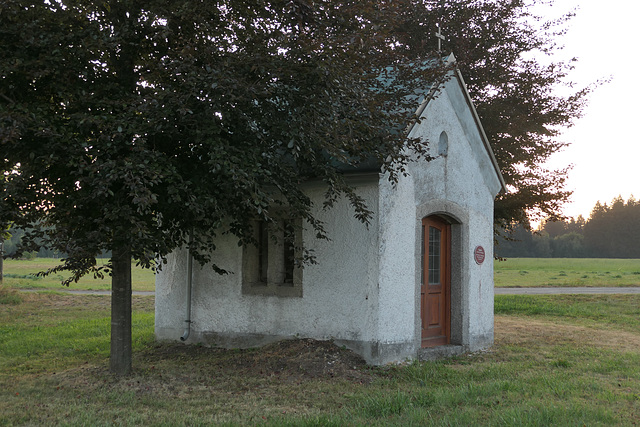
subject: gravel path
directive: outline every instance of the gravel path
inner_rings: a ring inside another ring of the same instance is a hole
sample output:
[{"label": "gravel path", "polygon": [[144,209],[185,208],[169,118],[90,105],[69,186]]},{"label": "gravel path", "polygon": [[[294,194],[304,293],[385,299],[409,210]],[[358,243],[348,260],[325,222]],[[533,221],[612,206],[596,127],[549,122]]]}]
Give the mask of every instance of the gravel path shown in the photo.
[{"label": "gravel path", "polygon": [[578,294],[640,294],[640,287],[531,287],[529,288],[495,288],[493,292],[497,295],[505,295],[509,294],[514,295],[535,295]]}]

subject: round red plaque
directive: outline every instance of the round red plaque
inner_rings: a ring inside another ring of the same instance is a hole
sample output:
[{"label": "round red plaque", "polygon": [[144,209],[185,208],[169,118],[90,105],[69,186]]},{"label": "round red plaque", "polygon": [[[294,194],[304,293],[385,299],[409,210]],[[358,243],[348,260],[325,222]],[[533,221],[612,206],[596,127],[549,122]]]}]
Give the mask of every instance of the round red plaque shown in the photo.
[{"label": "round red plaque", "polygon": [[480,265],[484,262],[485,258],[485,251],[483,247],[481,246],[477,246],[474,251],[474,256],[475,262],[479,265]]}]

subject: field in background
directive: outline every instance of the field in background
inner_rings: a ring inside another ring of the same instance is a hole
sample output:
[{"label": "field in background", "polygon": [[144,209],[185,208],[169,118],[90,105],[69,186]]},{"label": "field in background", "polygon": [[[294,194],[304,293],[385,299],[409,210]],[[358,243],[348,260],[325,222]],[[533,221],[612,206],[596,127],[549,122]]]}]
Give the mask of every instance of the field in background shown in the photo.
[{"label": "field in background", "polygon": [[[4,285],[15,288],[28,289],[65,290],[67,289],[80,290],[111,290],[111,280],[110,276],[106,276],[102,279],[98,279],[94,278],[90,275],[85,276],[77,283],[72,283],[68,288],[61,285],[62,280],[69,276],[67,272],[59,273],[42,277],[35,276],[38,272],[47,270],[59,264],[61,260],[50,258],[38,258],[31,260],[4,260]],[[153,271],[135,266],[135,262],[132,262],[132,286],[134,291],[155,291],[155,277]],[[103,263],[107,263],[108,259],[98,259],[98,264]]]},{"label": "field in background", "polygon": [[593,287],[640,286],[640,259],[592,259],[570,258],[510,258],[506,261],[494,261],[494,281],[496,287],[573,287],[582,286]]},{"label": "field in background", "polygon": [[[344,350],[316,357],[317,365],[293,344],[271,345],[261,349],[221,350],[153,342],[153,296],[134,297],[134,374],[120,379],[107,373],[109,345],[109,297],[17,292],[0,288],[0,425],[226,425],[323,426],[360,425],[487,425],[498,426],[581,425],[635,425],[640,417],[640,295],[578,296],[568,303],[565,296],[496,296],[496,345],[489,351],[442,361],[371,368],[355,363],[345,365]],[[331,344],[317,344],[319,349]],[[319,366],[326,371],[313,370]]]},{"label": "field in background", "polygon": [[[545,258],[511,258],[504,261],[494,261],[494,278],[496,287],[567,287],[586,286],[590,287],[601,286],[640,286],[640,259],[579,259]],[[57,265],[59,260],[47,258],[38,258],[34,260],[4,260],[4,284],[11,287],[25,289],[29,288],[55,290],[63,290],[61,283],[65,273],[36,278],[36,273]],[[135,267],[135,261],[132,265],[133,291],[155,291],[155,277],[152,271]],[[68,289],[85,290],[110,290],[110,277],[96,279],[87,275],[77,283],[72,284]],[[97,262],[107,262],[106,258]]]}]

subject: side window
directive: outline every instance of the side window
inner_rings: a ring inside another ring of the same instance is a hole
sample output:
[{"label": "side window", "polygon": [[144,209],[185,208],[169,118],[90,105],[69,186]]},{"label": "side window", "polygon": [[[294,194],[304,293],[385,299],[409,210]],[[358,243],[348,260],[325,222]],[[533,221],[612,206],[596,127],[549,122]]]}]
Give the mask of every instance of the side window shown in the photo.
[{"label": "side window", "polygon": [[442,131],[439,138],[438,149],[438,155],[445,157],[448,155],[449,144],[448,141],[448,136],[446,132]]},{"label": "side window", "polygon": [[296,258],[300,258],[299,253],[302,237],[301,227],[302,221],[281,220],[269,225],[263,221],[255,221],[253,227],[256,244],[245,246],[243,250],[242,281],[242,294],[289,297],[302,297],[302,268],[296,265]]}]

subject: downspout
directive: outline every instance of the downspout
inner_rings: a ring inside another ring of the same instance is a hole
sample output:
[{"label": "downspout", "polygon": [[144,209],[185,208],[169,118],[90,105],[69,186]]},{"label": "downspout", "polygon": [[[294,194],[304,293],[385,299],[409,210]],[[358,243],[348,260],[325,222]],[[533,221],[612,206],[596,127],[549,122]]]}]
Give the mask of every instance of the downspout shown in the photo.
[{"label": "downspout", "polygon": [[191,230],[189,237],[188,249],[187,272],[187,281],[186,298],[185,321],[185,329],[183,334],[180,338],[181,341],[186,341],[190,335],[191,315],[191,307],[192,285],[193,261],[191,254],[191,245],[193,241],[193,230]]}]

